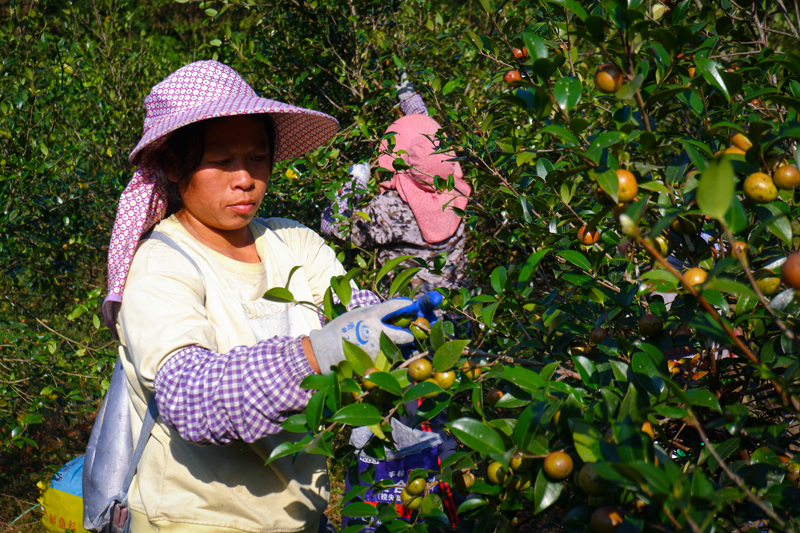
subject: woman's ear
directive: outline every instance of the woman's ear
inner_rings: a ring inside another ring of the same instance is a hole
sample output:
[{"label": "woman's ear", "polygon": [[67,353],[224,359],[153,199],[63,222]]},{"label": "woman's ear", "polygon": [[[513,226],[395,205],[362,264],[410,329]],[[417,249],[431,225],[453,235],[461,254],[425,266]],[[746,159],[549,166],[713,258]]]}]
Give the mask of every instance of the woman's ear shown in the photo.
[{"label": "woman's ear", "polygon": [[162,148],[160,160],[165,177],[170,181],[176,183],[180,180],[180,177],[178,167],[178,158],[170,147],[166,143]]}]

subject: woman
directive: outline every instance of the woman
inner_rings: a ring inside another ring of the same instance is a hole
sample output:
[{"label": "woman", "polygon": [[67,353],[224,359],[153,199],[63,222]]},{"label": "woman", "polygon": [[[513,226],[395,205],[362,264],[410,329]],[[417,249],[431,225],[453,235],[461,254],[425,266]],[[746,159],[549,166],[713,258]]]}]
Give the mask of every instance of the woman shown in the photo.
[{"label": "woman", "polygon": [[[369,163],[354,165],[350,170],[353,181],[343,187],[335,202],[322,212],[321,230],[325,235],[347,238],[345,228],[349,229],[349,237],[356,246],[378,250],[378,263],[383,264],[397,257],[408,256],[421,258],[434,267],[418,271],[412,283],[416,285],[418,295],[435,287],[456,289],[468,285],[465,224],[456,209],[463,212],[472,191],[470,185],[464,181],[462,169],[452,152],[440,153],[436,136],[442,128],[428,113],[427,108],[403,73],[397,92],[400,108],[404,115],[387,128],[379,150],[378,166],[391,171],[396,158],[401,158],[409,168],[395,171],[389,179],[380,183],[380,192],[361,207],[350,207],[354,200],[361,200],[370,175]],[[446,182],[452,175],[453,190],[437,189],[432,185],[436,174]],[[340,223],[333,211],[347,219]],[[393,137],[393,147],[389,148],[388,137]],[[365,216],[352,214],[360,210]],[[407,266],[418,266],[410,261]]]},{"label": "woman", "polygon": [[[264,465],[272,449],[293,437],[280,432],[280,422],[305,408],[310,393],[299,385],[311,373],[329,373],[332,366],[343,360],[342,338],[358,343],[372,356],[378,353],[381,330],[400,345],[414,339],[408,330],[383,325],[380,318],[409,304],[405,299],[382,303],[369,291],[354,291],[351,306],[370,305],[346,313],[322,328],[317,311],[300,306],[265,301],[261,296],[272,287],[288,287],[297,301],[321,303],[331,278],[345,271],[320,236],[291,219],[255,219],[275,162],[303,154],[329,140],[339,124],[326,114],[260,98],[232,68],[210,60],[186,65],[155,86],[145,101],[144,135],[129,158],[139,167],[119,202],[109,253],[109,294],[103,307],[106,324],[116,333],[131,400],[134,440],[138,435],[149,398],[154,394],[160,414],[142,457],[128,497],[132,531],[231,532],[316,532],[328,497],[325,457],[318,455],[289,456]],[[150,227],[174,241],[177,249],[158,239],[139,239]]]}]

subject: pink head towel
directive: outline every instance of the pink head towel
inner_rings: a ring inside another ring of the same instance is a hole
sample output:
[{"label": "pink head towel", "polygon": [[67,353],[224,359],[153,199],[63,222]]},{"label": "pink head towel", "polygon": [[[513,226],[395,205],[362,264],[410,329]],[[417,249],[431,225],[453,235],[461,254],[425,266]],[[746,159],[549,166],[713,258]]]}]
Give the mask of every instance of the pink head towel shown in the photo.
[{"label": "pink head towel", "polygon": [[248,114],[270,114],[275,128],[275,162],[299,156],[323,144],[333,136],[338,128],[338,122],[327,114],[260,97],[232,68],[215,61],[198,61],[180,68],[154,87],[145,99],[146,114],[142,137],[128,159],[139,166],[120,198],[108,253],[108,294],[103,305],[104,323],[115,337],[115,303],[121,302],[125,284],[136,249],[142,235],[165,216],[167,205],[166,192],[158,184],[154,155],[172,132],[186,125],[211,118]]},{"label": "pink head towel", "polygon": [[[395,145],[392,153],[388,153],[388,143],[385,139],[381,144],[378,165],[387,169],[392,169],[394,160],[399,157],[413,168],[396,172],[390,181],[380,183],[383,189],[396,189],[403,200],[408,203],[420,228],[424,241],[431,243],[440,242],[452,236],[457,229],[461,219],[452,208],[465,209],[472,188],[463,179],[462,170],[458,162],[448,160],[455,158],[455,154],[451,152],[437,154],[436,132],[442,128],[434,119],[426,115],[412,114],[398,119],[387,130],[386,134],[394,132]],[[433,186],[433,178],[437,175],[446,180],[450,174],[454,176],[454,191],[436,190]]]}]

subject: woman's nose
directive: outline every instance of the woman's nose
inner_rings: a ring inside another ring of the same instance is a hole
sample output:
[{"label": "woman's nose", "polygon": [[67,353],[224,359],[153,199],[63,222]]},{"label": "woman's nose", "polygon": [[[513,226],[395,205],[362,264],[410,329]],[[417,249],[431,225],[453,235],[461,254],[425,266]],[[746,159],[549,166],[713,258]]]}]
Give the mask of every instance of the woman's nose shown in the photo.
[{"label": "woman's nose", "polygon": [[232,171],[234,175],[231,180],[233,187],[247,189],[252,188],[255,182],[251,172],[245,165],[240,165]]}]

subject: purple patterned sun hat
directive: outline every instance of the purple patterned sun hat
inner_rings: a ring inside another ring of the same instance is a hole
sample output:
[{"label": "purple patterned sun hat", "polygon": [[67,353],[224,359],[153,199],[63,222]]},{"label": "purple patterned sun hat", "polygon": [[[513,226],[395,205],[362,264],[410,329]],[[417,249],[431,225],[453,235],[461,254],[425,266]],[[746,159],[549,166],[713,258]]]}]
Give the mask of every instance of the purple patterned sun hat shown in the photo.
[{"label": "purple patterned sun hat", "polygon": [[260,97],[255,92],[238,73],[224,64],[211,60],[195,62],[180,68],[154,87],[145,99],[146,116],[142,138],[129,156],[130,162],[135,163],[143,150],[157,148],[168,138],[169,134],[186,125],[211,118],[247,114],[267,113],[271,115],[276,131],[274,162],[299,156],[323,144],[333,136],[339,127],[336,119],[324,113]]},{"label": "purple patterned sun hat", "polygon": [[338,130],[338,122],[327,114],[260,97],[232,68],[215,61],[198,61],[180,68],[154,87],[145,99],[146,114],[142,138],[128,158],[137,166],[135,173],[120,197],[108,252],[108,292],[103,305],[104,322],[116,339],[115,315],[120,304],[133,257],[142,235],[165,216],[167,207],[167,195],[156,178],[160,171],[153,156],[173,131],[189,124],[212,118],[247,114],[269,114],[275,127],[275,162],[299,156],[327,142]]}]

